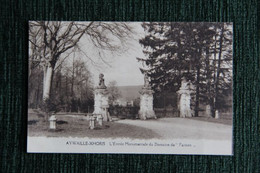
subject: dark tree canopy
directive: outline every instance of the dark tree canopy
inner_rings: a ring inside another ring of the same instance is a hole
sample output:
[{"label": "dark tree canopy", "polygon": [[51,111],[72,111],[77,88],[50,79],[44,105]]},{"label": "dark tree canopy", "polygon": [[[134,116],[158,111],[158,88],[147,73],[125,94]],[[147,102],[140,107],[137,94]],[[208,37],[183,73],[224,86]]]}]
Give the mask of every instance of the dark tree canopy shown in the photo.
[{"label": "dark tree canopy", "polygon": [[155,91],[159,92],[167,90],[172,92],[176,92],[179,89],[182,77],[185,77],[193,83],[196,100],[195,107],[198,110],[200,100],[209,104],[216,105],[210,102],[216,102],[216,98],[220,102],[221,95],[229,95],[231,90],[232,68],[232,36],[231,25],[227,23],[187,23],[155,22],[145,22],[142,25],[146,34],[139,42],[143,47],[143,51],[146,57],[138,57],[137,59],[145,64],[145,68],[141,68],[141,72],[146,72],[151,79],[152,86]]}]

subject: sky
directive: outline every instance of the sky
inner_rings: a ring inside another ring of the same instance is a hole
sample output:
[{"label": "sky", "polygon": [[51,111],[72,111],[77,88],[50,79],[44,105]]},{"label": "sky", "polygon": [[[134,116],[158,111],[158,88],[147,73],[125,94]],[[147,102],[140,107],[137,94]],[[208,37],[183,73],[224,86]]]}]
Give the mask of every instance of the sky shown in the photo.
[{"label": "sky", "polygon": [[133,38],[130,39],[126,50],[122,52],[113,54],[109,52],[104,52],[103,56],[105,61],[109,63],[105,63],[101,60],[99,58],[97,50],[94,46],[90,45],[88,39],[82,39],[80,44],[84,46],[83,47],[84,51],[88,53],[88,54],[95,63],[94,65],[90,60],[88,63],[88,68],[92,74],[92,79],[94,83],[94,87],[98,85],[99,78],[99,74],[102,73],[104,74],[105,84],[108,85],[110,81],[116,81],[118,86],[123,86],[144,85],[144,77],[139,68],[142,67],[142,63],[137,61],[136,57],[140,57],[144,58],[143,49],[139,43],[139,39],[144,36],[144,32],[140,22],[133,23],[128,23],[134,27],[135,35],[134,33]]},{"label": "sky", "polygon": [[[130,39],[128,40],[127,49],[121,50],[118,52],[112,53],[109,51],[101,51],[101,54],[104,60],[101,60],[99,55],[100,51],[85,37],[82,37],[79,43],[79,45],[85,53],[79,52],[79,56],[85,61],[92,76],[92,79],[94,86],[97,86],[99,81],[99,74],[102,73],[104,74],[105,84],[108,85],[110,81],[116,81],[118,86],[125,86],[144,85],[144,75],[140,72],[140,67],[143,67],[141,62],[138,62],[136,57],[145,58],[143,51],[143,47],[139,43],[139,39],[144,37],[145,32],[141,25],[141,22],[129,22],[128,24],[133,27],[134,33]],[[89,58],[84,57],[86,53]],[[230,26],[230,31],[233,28]]]}]

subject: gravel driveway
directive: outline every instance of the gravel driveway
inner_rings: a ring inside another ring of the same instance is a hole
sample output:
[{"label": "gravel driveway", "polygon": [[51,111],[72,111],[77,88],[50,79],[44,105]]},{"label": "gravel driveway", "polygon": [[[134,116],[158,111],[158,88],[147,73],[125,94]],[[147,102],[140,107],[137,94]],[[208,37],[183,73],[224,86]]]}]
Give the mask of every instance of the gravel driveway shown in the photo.
[{"label": "gravel driveway", "polygon": [[182,118],[159,118],[161,119],[153,120],[122,120],[116,121],[117,123],[128,124],[146,128],[152,130],[160,136],[161,136],[161,139],[206,139],[221,140],[225,140],[232,141],[232,126],[228,125],[221,124],[195,120]]}]

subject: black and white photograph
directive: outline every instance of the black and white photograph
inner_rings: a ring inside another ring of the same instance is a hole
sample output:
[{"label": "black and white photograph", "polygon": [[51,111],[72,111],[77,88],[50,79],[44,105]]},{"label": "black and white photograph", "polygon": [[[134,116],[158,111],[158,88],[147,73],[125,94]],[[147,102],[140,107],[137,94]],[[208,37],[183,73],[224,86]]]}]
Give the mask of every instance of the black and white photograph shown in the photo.
[{"label": "black and white photograph", "polygon": [[28,114],[27,153],[83,153],[176,154],[209,155],[233,155],[233,90],[232,86],[233,78],[233,23],[199,22],[116,22],[90,21],[86,22],[76,21],[29,21],[29,42],[28,52],[29,56],[28,75]]}]

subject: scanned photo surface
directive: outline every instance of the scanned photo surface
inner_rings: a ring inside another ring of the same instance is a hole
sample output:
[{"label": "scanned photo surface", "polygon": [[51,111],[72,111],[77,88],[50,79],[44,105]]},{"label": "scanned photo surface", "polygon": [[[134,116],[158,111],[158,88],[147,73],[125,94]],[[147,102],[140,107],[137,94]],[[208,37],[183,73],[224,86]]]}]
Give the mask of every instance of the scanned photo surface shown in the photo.
[{"label": "scanned photo surface", "polygon": [[177,22],[97,22],[29,21],[29,40],[28,99],[28,125],[27,152],[34,153],[112,153],[151,154],[185,154],[208,155],[233,155],[232,143],[233,101],[232,91],[233,28],[233,23]]}]

